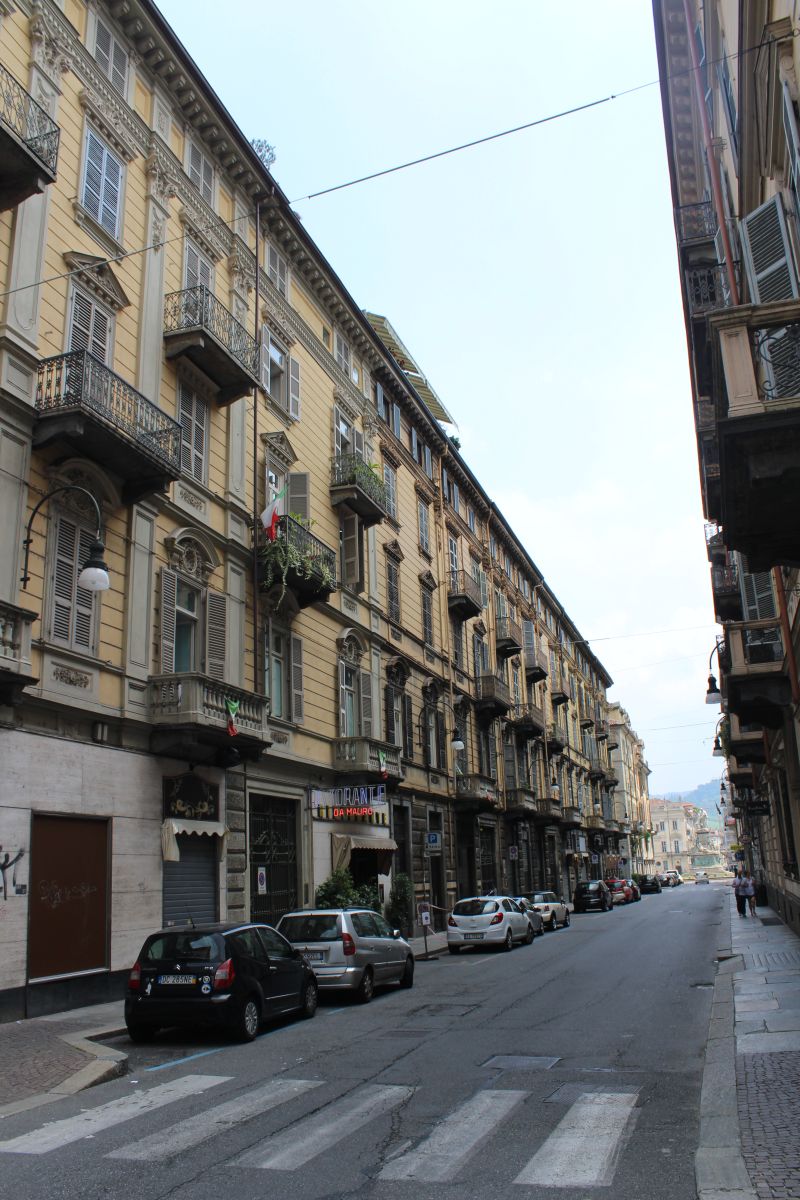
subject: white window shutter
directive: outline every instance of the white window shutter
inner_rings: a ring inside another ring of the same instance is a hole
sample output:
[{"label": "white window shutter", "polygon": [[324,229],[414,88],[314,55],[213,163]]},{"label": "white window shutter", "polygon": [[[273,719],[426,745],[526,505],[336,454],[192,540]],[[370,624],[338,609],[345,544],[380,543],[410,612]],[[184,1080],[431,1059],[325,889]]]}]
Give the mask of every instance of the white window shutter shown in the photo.
[{"label": "white window shutter", "polygon": [[92,338],[92,327],[93,305],[89,298],[83,293],[76,290],[73,294],[69,341],[69,350],[72,352],[89,350]]},{"label": "white window shutter", "polygon": [[125,96],[127,91],[128,55],[122,46],[114,39],[110,76],[112,84],[121,95]]},{"label": "white window shutter", "polygon": [[348,735],[347,722],[346,690],[345,681],[346,666],[344,661],[340,659],[338,664],[339,684],[339,735],[343,737]]},{"label": "white window shutter", "polygon": [[177,575],[171,568],[161,567],[161,598],[160,629],[161,639],[160,654],[161,674],[172,674],[175,670],[176,610],[177,586]]},{"label": "white window shutter", "polygon": [[113,39],[110,31],[106,25],[98,19],[96,25],[95,58],[105,75],[110,77]]},{"label": "white window shutter", "polygon": [[110,331],[111,323],[110,316],[95,304],[93,314],[90,347],[91,353],[103,363],[108,365],[109,359]]},{"label": "white window shutter", "polygon": [[82,200],[83,207],[98,221],[100,221],[103,186],[103,180],[105,153],[103,144],[100,140],[91,130],[87,130],[87,141]]},{"label": "white window shutter", "polygon": [[261,382],[265,391],[269,394],[271,389],[271,360],[269,351],[270,347],[270,333],[267,326],[262,326],[261,351]]},{"label": "white window shutter", "polygon": [[354,451],[362,460],[364,456],[364,437],[361,431],[354,429],[353,432],[353,437]]},{"label": "white window shutter", "polygon": [[343,534],[343,583],[354,589],[360,585],[360,542],[361,534],[359,518],[355,515],[348,514],[343,516],[342,526]]},{"label": "white window shutter", "polygon": [[300,420],[301,414],[300,364],[297,359],[290,357],[289,362],[289,415],[295,420]]},{"label": "white window shutter", "polygon": [[789,180],[795,199],[796,206],[800,199],[800,135],[794,106],[787,81],[783,83],[783,121],[789,157]]},{"label": "white window shutter", "polygon": [[[94,604],[94,593],[78,586],[76,581],[75,598],[75,611],[73,635],[73,644],[77,647],[92,652],[93,648]],[[87,529],[79,529],[75,571],[77,578],[89,557],[95,536]]]},{"label": "white window shutter", "polygon": [[206,674],[215,679],[222,680],[226,678],[227,607],[227,594],[208,589],[206,600]]},{"label": "white window shutter", "polygon": [[341,428],[341,413],[339,407],[334,405],[333,413],[334,431],[334,448],[335,456],[340,456],[342,451]]},{"label": "white window shutter", "polygon": [[200,188],[203,197],[210,205],[213,201],[213,166],[209,160],[204,157],[202,159],[202,180]]},{"label": "white window shutter", "polygon": [[72,618],[76,572],[76,550],[77,528],[74,523],[63,518],[59,518],[57,523],[55,543],[51,631],[54,639],[67,643],[71,642]]},{"label": "white window shutter", "polygon": [[117,235],[119,216],[122,174],[122,164],[106,149],[104,153],[104,171],[102,201],[100,220],[101,225],[110,232],[113,236]]},{"label": "white window shutter", "polygon": [[194,143],[190,143],[189,152],[189,174],[191,181],[200,189],[202,182],[202,165],[203,159],[200,151]]},{"label": "white window shutter", "polygon": [[195,247],[187,240],[186,244],[185,267],[185,286],[187,289],[196,287],[199,282],[199,254]]},{"label": "white window shutter", "polygon": [[798,297],[798,283],[791,250],[782,198],[778,193],[741,220],[740,225],[745,266],[752,299],[754,303],[761,304]]},{"label": "white window shutter", "polygon": [[310,519],[310,506],[309,495],[310,475],[305,472],[290,472],[288,478],[287,497],[288,501],[287,510],[290,515],[296,515],[305,520]]},{"label": "white window shutter", "polygon": [[773,619],[777,613],[771,571],[750,573],[742,572],[742,590],[746,616],[747,620]]},{"label": "white window shutter", "polygon": [[367,671],[362,669],[359,673],[360,678],[361,736],[367,738],[372,738],[373,720],[372,693],[372,675]]},{"label": "white window shutter", "polygon": [[304,693],[303,670],[303,642],[301,638],[295,635],[291,635],[291,713],[293,721],[301,724],[304,719]]}]

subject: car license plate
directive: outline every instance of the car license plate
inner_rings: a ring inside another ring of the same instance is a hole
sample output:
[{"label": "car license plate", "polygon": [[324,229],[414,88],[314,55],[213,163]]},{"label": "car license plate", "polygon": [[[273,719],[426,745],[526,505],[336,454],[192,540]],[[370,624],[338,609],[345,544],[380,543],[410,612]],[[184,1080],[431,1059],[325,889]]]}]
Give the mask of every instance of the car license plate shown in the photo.
[{"label": "car license plate", "polygon": [[197,977],[192,975],[176,975],[159,975],[157,981],[159,985],[194,985],[197,981]]},{"label": "car license plate", "polygon": [[304,952],[306,958],[310,961],[315,961],[319,962],[323,961],[324,956],[322,951],[308,951],[308,950]]},{"label": "car license plate", "polygon": [[485,934],[481,933],[464,933],[463,936],[464,940],[482,940]]}]

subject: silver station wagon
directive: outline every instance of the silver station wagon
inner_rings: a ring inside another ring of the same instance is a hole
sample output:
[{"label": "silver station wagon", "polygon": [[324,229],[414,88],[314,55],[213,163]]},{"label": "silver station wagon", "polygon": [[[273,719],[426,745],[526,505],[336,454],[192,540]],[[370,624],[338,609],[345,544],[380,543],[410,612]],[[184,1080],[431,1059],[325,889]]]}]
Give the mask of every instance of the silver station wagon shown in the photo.
[{"label": "silver station wagon", "polygon": [[375,987],[394,982],[405,988],[413,987],[414,971],[414,955],[407,941],[379,914],[367,909],[355,908],[315,909],[285,914],[279,922],[276,929],[310,962],[320,990],[345,989],[354,991],[358,1000],[365,1003],[372,999]]}]

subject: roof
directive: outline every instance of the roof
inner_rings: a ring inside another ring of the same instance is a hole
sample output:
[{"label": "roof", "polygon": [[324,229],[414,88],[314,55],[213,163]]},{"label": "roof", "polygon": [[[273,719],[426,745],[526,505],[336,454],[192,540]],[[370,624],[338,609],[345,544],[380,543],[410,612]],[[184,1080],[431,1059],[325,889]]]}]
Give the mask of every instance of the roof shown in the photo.
[{"label": "roof", "polygon": [[456,424],[453,418],[386,317],[364,311],[364,315],[380,338],[412,385],[434,415],[439,421],[450,424]]}]

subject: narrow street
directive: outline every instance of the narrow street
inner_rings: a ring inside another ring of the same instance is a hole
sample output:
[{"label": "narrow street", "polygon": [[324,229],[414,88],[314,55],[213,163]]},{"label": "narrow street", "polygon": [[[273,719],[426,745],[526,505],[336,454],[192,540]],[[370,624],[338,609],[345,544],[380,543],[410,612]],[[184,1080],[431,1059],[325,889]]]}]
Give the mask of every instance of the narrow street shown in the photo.
[{"label": "narrow street", "polygon": [[695,1196],[694,1155],[698,1138],[698,1109],[721,914],[728,895],[714,887],[669,890],[612,912],[574,916],[572,925],[508,953],[472,953],[419,963],[413,991],[386,990],[367,1007],[329,999],[312,1022],[287,1022],[266,1030],[253,1046],[239,1046],[204,1037],[135,1048],[129,1075],[68,1100],[2,1121],[0,1196],[97,1197],[218,1197],[224,1190],[243,1200],[268,1194],[302,1198],[347,1196],[459,1196],[538,1195],[580,1200],[601,1186],[626,1199],[689,1200]]}]

